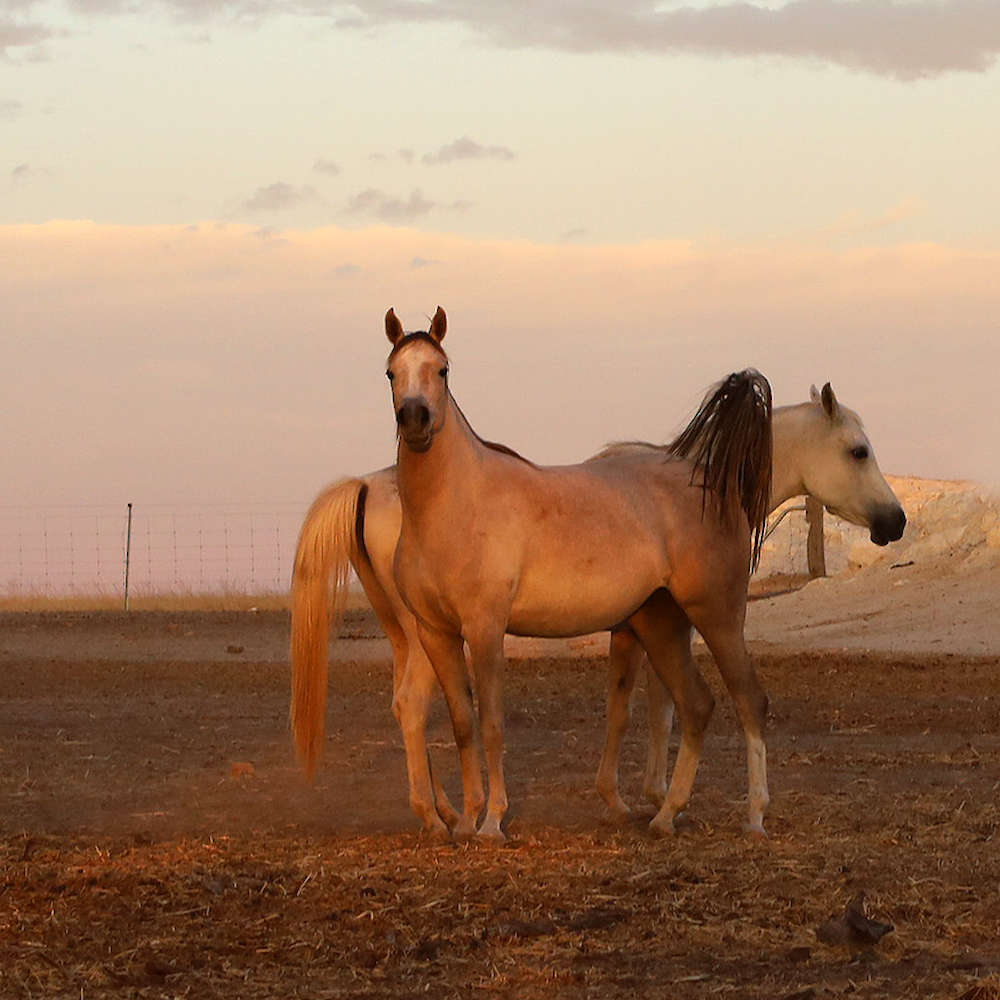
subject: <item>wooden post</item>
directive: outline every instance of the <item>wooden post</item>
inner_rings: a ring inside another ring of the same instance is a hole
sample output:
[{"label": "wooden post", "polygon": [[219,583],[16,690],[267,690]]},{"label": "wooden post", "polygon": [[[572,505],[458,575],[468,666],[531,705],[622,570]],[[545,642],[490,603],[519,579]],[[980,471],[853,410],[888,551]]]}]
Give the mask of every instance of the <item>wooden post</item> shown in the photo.
[{"label": "wooden post", "polygon": [[806,518],[808,525],[807,552],[807,560],[809,578],[826,577],[824,541],[824,509],[822,503],[812,497],[806,497]]}]

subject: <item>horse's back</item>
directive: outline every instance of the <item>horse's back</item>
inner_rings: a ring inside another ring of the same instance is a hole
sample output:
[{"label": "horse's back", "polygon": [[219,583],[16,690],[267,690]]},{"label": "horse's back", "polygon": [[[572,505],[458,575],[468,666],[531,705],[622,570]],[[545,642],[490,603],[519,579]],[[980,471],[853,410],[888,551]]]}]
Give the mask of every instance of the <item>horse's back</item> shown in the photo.
[{"label": "horse's back", "polygon": [[[517,488],[494,493],[516,531],[509,543],[518,553],[518,578],[511,611],[510,630],[527,634],[565,634],[611,627],[634,611],[657,588],[671,585],[678,572],[688,575],[688,590],[697,583],[690,575],[691,556],[719,544],[702,519],[702,490],[691,486],[691,465],[656,455],[631,453],[573,466],[541,468],[525,476]],[[727,571],[731,559],[725,552],[718,567],[710,566],[712,572]]]}]

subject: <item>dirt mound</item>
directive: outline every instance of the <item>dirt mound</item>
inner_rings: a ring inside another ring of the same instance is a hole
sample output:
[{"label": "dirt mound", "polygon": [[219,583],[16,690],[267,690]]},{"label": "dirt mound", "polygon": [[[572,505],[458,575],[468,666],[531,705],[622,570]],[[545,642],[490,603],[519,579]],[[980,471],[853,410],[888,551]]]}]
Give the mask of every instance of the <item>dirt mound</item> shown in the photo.
[{"label": "dirt mound", "polygon": [[[907,515],[907,526],[902,540],[881,548],[871,543],[868,530],[829,515],[825,518],[824,533],[827,573],[833,576],[872,567],[886,568],[903,563],[939,564],[939,573],[963,571],[1000,563],[1000,499],[986,488],[975,483],[890,476],[889,480]],[[793,510],[781,523],[766,544],[758,577],[803,574],[806,570],[806,545],[807,525],[801,512]],[[803,503],[800,497],[785,505],[793,509]]]}]

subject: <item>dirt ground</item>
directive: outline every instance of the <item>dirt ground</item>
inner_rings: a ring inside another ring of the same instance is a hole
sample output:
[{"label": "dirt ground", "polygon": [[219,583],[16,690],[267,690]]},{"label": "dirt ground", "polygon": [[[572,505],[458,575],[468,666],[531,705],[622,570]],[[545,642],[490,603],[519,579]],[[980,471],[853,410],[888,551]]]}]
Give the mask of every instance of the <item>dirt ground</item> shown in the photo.
[{"label": "dirt ground", "polygon": [[[511,804],[507,847],[433,846],[421,839],[408,808],[402,742],[390,713],[389,651],[371,621],[356,616],[336,650],[326,760],[313,788],[296,771],[288,734],[287,618],[281,613],[6,614],[0,617],[0,997],[333,997],[704,998],[1000,998],[1000,656],[996,649],[926,638],[868,627],[855,602],[824,618],[821,600],[791,595],[754,603],[748,633],[771,704],[769,754],[772,803],[765,843],[743,835],[745,766],[741,732],[711,664],[701,661],[719,696],[692,804],[682,830],[667,842],[650,838],[641,819],[621,829],[608,823],[592,783],[603,735],[603,670],[598,642],[551,646],[513,645],[507,678],[507,771]],[[876,944],[833,940],[830,922],[862,891],[870,917],[895,927]],[[624,760],[623,789],[633,803],[639,790],[646,729],[639,700]],[[449,725],[439,704],[431,731],[435,766],[458,792]],[[801,632],[810,612],[822,643]]]}]

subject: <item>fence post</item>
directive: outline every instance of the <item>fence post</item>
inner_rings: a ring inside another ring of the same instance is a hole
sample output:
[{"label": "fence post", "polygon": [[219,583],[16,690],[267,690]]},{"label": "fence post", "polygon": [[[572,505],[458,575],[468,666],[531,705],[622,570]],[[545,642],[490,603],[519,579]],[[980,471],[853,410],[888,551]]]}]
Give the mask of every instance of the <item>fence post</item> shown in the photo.
[{"label": "fence post", "polygon": [[806,518],[808,525],[807,550],[807,560],[809,578],[826,577],[824,539],[824,509],[821,502],[812,497],[806,497]]},{"label": "fence post", "polygon": [[132,521],[132,502],[127,503],[127,527],[125,557],[124,586],[124,608],[125,612],[129,612],[129,576]]}]

